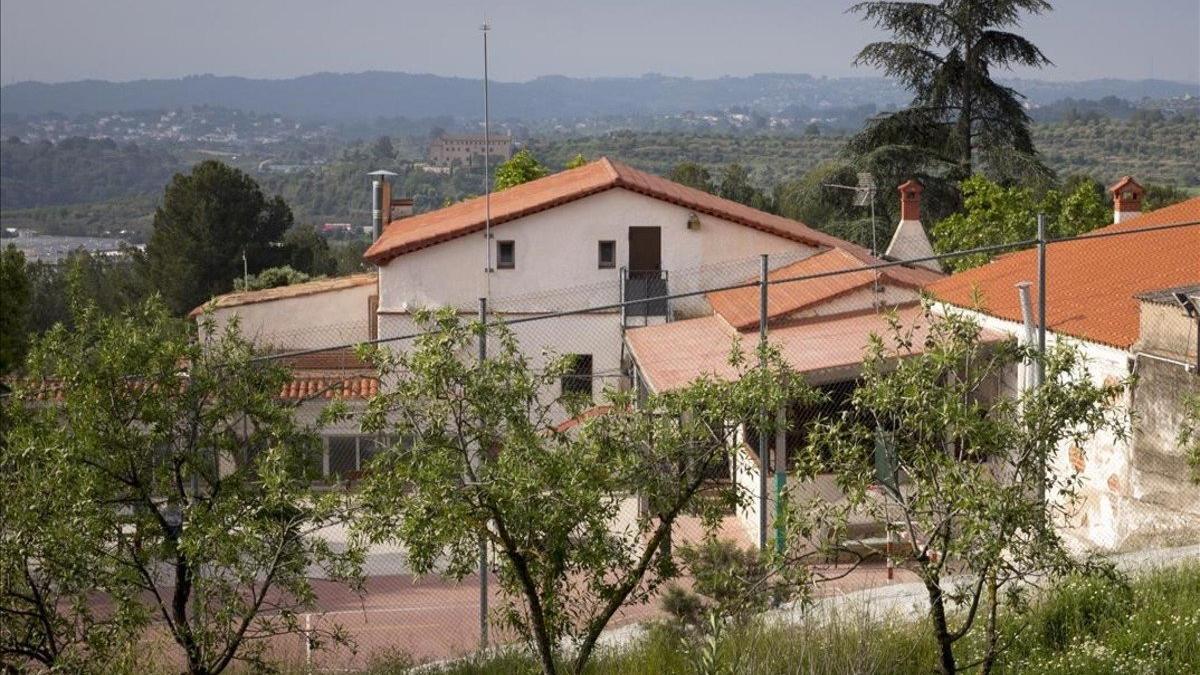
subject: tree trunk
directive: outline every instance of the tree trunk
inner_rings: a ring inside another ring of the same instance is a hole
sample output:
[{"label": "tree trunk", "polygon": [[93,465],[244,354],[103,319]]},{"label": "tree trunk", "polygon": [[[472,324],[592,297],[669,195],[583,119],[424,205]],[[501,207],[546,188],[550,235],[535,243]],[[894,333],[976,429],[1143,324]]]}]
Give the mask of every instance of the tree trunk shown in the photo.
[{"label": "tree trunk", "polygon": [[985,632],[985,651],[980,670],[981,675],[989,675],[994,667],[998,649],[997,617],[998,609],[997,591],[998,587],[995,569],[989,575],[987,583],[987,606],[988,612]]},{"label": "tree trunk", "polygon": [[957,671],[956,663],[953,651],[953,640],[948,627],[945,609],[944,597],[937,579],[925,580],[930,603],[930,612],[935,630],[935,636],[939,650],[939,672],[943,675],[954,675]]},{"label": "tree trunk", "polygon": [[[191,570],[188,561],[177,552],[175,564],[175,580],[171,603],[172,615],[175,626],[176,639],[184,649],[187,662],[187,672],[191,675],[208,675],[208,669],[203,663],[203,658],[191,630],[187,612],[192,585]],[[173,544],[178,548],[178,541]]]}]

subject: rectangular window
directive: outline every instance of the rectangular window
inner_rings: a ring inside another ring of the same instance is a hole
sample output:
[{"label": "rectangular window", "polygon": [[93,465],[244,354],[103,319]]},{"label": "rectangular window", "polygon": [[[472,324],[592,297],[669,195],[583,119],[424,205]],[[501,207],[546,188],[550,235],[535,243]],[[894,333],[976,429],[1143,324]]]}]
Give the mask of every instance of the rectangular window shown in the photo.
[{"label": "rectangular window", "polygon": [[515,269],[515,242],[510,240],[497,241],[496,260],[496,267],[499,269]]},{"label": "rectangular window", "polygon": [[593,371],[593,358],[591,354],[576,354],[571,356],[570,372],[562,376],[561,383],[563,395],[574,394],[581,394],[591,397],[593,393],[592,381]]},{"label": "rectangular window", "polygon": [[357,436],[332,436],[328,438],[329,470],[330,475],[339,478],[347,478],[358,468],[357,447]]},{"label": "rectangular window", "polygon": [[611,240],[599,241],[598,248],[598,267],[602,269],[607,268],[614,268],[616,261],[616,242]]}]

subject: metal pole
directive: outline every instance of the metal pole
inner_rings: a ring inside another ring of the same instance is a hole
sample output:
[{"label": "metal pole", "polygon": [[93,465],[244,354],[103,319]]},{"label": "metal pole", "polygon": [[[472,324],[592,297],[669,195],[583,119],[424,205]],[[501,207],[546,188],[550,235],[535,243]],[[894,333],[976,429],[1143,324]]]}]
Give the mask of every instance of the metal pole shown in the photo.
[{"label": "metal pole", "polygon": [[483,34],[484,97],[484,135],[485,145],[483,155],[483,173],[485,209],[485,297],[490,298],[490,281],[492,270],[492,241],[490,217],[490,198],[491,184],[489,154],[490,156],[490,112],[488,58],[488,34],[490,30],[490,24],[485,20],[480,29]]},{"label": "metal pole", "polygon": [[[1045,378],[1046,332],[1046,246],[1045,215],[1039,212],[1037,220],[1037,236],[1038,312],[1037,328],[1038,352],[1039,356],[1035,371],[1036,378],[1035,386],[1039,388],[1043,385]],[[1045,502],[1045,478],[1048,467],[1043,455],[1043,460],[1037,486],[1037,495],[1040,501]]]},{"label": "metal pole", "polygon": [[[485,534],[481,534],[479,545],[479,597],[480,609],[479,613],[480,643],[480,649],[485,650],[489,646],[488,623],[488,559],[487,538]],[[479,300],[479,319],[481,327],[479,341],[479,361],[482,366],[487,357],[487,298],[482,296]],[[476,468],[481,467],[484,460],[486,448],[481,446],[478,450],[478,455],[476,459]]]},{"label": "metal pole", "polygon": [[781,407],[777,413],[777,422],[778,428],[776,434],[775,497],[776,501],[775,510],[775,544],[777,554],[782,555],[785,547],[785,537],[782,524],[783,496],[786,484],[786,408]]},{"label": "metal pole", "polygon": [[1038,351],[1041,358],[1038,363],[1036,385],[1040,386],[1045,381],[1045,372],[1044,359],[1046,351],[1046,265],[1047,241],[1045,229],[1045,214],[1038,214],[1037,224],[1038,228],[1037,239],[1038,311]]},{"label": "metal pole", "polygon": [[[759,488],[759,534],[758,541],[760,551],[766,549],[768,522],[768,443],[765,429],[767,416],[770,412],[763,409],[758,434],[758,452],[760,465]],[[760,257],[760,306],[759,310],[760,366],[765,369],[766,365],[765,349],[768,335],[768,255],[763,253]]]}]

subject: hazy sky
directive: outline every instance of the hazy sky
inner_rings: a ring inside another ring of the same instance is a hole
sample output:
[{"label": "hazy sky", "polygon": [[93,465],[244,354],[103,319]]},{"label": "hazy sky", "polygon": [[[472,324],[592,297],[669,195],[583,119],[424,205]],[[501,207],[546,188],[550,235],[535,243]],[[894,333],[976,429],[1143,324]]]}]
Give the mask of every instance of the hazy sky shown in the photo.
[{"label": "hazy sky", "polygon": [[[878,35],[855,16],[843,13],[850,0],[471,0],[375,1],[344,0],[3,0],[0,4],[0,79],[5,84],[27,79],[61,81],[89,78],[124,80],[206,73],[260,77],[288,77],[320,71],[392,70],[478,77],[481,69],[478,26],[486,11],[492,22],[492,76],[499,80],[524,80],[551,73],[578,76],[637,75],[649,72],[700,77],[768,72],[804,72],[821,75],[871,74],[850,65],[857,48]],[[1052,13],[1026,19],[1021,30],[1045,51],[1056,65],[1034,75],[1042,79],[1147,78],[1200,82],[1200,0],[1057,0]]]}]

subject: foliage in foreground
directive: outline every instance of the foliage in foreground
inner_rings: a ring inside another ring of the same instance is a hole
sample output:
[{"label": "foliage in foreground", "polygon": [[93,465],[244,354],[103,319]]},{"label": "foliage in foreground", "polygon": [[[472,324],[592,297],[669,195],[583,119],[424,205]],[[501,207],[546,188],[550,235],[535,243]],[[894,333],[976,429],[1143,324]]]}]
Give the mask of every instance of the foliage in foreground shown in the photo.
[{"label": "foliage in foreground", "polygon": [[[359,559],[355,550],[337,554],[311,532],[342,517],[342,495],[313,493],[306,470],[320,438],[294,420],[292,408],[275,398],[290,374],[278,365],[253,361],[254,352],[233,325],[218,333],[206,324],[207,341],[199,341],[155,298],[130,313],[108,317],[91,306],[77,307],[72,330],[59,325],[32,346],[24,375],[2,411],[7,422],[0,460],[7,481],[0,514],[0,652],[6,664],[36,663],[67,672],[133,669],[156,656],[182,665],[189,674],[216,674],[237,663],[264,668],[271,638],[301,632],[296,613],[314,604],[310,567],[319,566],[329,578],[353,578]],[[146,646],[151,642],[173,643],[176,651],[159,654]],[[315,637],[343,640],[335,628]]]},{"label": "foliage in foreground", "polygon": [[[1197,672],[1200,668],[1200,566],[1159,570],[1133,579],[1129,584],[1107,577],[1075,577],[1050,589],[1023,612],[1004,612],[998,621],[1000,633],[1015,644],[997,663],[996,672],[1035,675],[1095,675]],[[752,624],[723,632],[714,643],[712,668],[702,669],[708,647],[703,640],[664,625],[655,628],[628,649],[600,651],[586,672],[596,675],[667,675],[700,673],[808,673],[814,675],[841,675],[845,673],[883,673],[925,675],[937,658],[936,641],[925,623],[853,611],[832,617],[828,621],[791,625]],[[484,675],[537,672],[532,660],[517,652],[465,662],[430,671],[442,675]],[[965,658],[977,657],[981,646],[974,638],[961,646]],[[380,675],[404,672],[403,668],[380,665],[370,673]]]},{"label": "foliage in foreground", "polygon": [[[726,468],[735,430],[730,420],[760,418],[764,429],[773,430],[775,415],[763,415],[810,392],[775,353],[761,353],[762,366],[735,351],[732,359],[741,377],[731,381],[705,377],[679,390],[649,396],[635,407],[631,392],[603,391],[604,408],[580,418],[591,398],[569,390],[571,357],[531,361],[504,326],[488,330],[489,356],[483,362],[474,357],[481,326],[463,324],[452,311],[418,317],[435,328],[400,355],[378,349],[373,355],[388,389],[370,401],[363,429],[403,440],[376,457],[361,490],[362,514],[355,525],[373,542],[389,540],[403,544],[416,574],[435,570],[460,579],[476,569],[481,538],[495,550],[498,581],[508,601],[498,612],[503,623],[517,631],[537,652],[542,672],[582,671],[603,630],[621,606],[647,602],[659,585],[679,574],[669,541],[674,523],[686,514],[696,514],[711,533],[725,513],[745,499],[735,483],[709,480]],[[637,516],[623,515],[634,495],[641,497]],[[560,647],[570,641],[571,663],[559,662]],[[565,414],[580,421],[571,429],[558,424]]]},{"label": "foliage in foreground", "polygon": [[[1078,349],[1062,343],[1040,356],[1034,347],[1010,341],[988,344],[974,320],[951,312],[939,318],[926,309],[924,335],[892,318],[888,336],[874,337],[863,364],[863,379],[853,395],[849,414],[813,429],[807,461],[820,464],[828,457],[848,504],[840,514],[817,498],[797,505],[799,531],[812,530],[804,514],[830,510],[835,526],[852,513],[886,525],[891,547],[869,545],[873,552],[916,574],[927,590],[930,627],[939,644],[938,671],[950,675],[970,665],[987,674],[1006,645],[997,630],[997,616],[1002,606],[1020,606],[1022,584],[1034,579],[1055,579],[1091,564],[1069,555],[1058,528],[1071,520],[1080,482],[1075,474],[1049,470],[1055,450],[1068,442],[1078,446],[1101,430],[1122,438],[1121,412],[1114,407],[1125,383],[1097,385],[1089,374],[1086,359]],[[1011,397],[994,392],[1004,374],[1041,365],[1045,383]],[[977,660],[964,659],[955,644],[983,633],[985,648]],[[954,605],[968,608],[956,621],[948,615]]]}]

